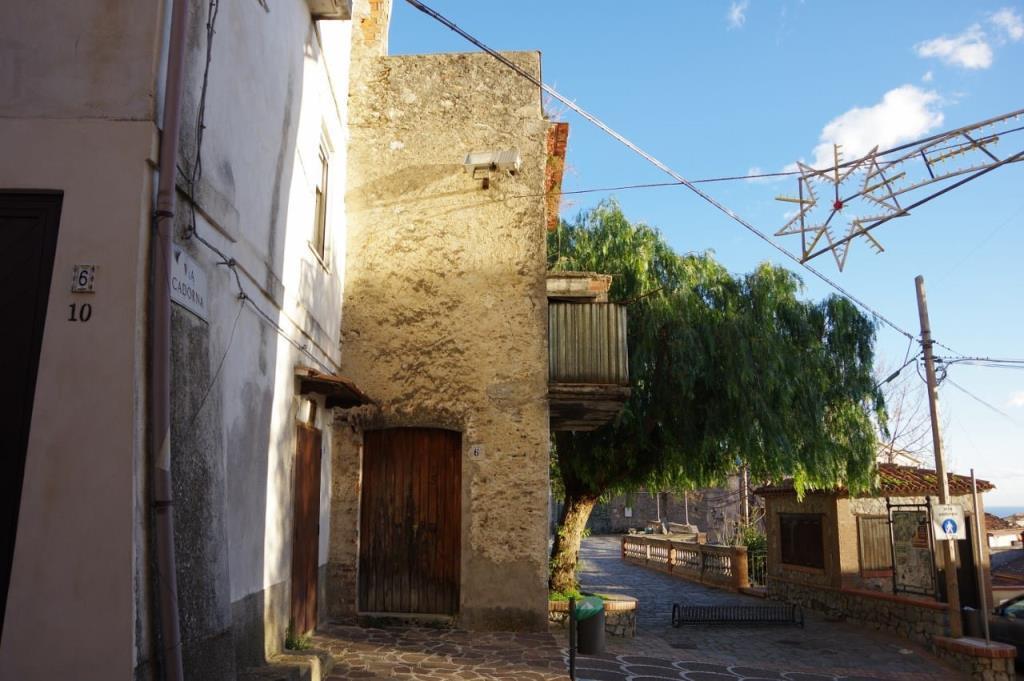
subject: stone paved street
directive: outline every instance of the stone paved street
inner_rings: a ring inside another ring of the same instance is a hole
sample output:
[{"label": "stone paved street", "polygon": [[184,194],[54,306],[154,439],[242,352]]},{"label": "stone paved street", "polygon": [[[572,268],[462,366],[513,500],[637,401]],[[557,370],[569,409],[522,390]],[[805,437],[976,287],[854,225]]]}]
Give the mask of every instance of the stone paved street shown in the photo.
[{"label": "stone paved street", "polygon": [[652,681],[656,679],[685,679],[703,681],[734,679],[788,679],[792,681],[822,681],[866,679],[920,680],[964,678],[928,655],[924,649],[906,641],[844,623],[828,621],[815,613],[805,613],[806,628],[787,626],[762,626],[672,627],[670,621],[673,601],[697,605],[762,603],[761,599],[708,588],[621,561],[618,537],[591,537],[584,541],[581,580],[586,589],[603,593],[621,593],[639,598],[637,639],[609,639],[609,653],[598,657],[579,657],[577,678],[592,681]]},{"label": "stone paved street", "polygon": [[343,679],[406,679],[412,681],[440,681],[444,679],[455,679],[467,681],[563,681],[568,678],[562,651],[550,634],[470,633],[465,631],[423,628],[399,628],[377,629],[352,626],[328,625],[314,637],[314,646],[330,653],[334,660],[334,666],[326,681],[339,681]]},{"label": "stone paved street", "polygon": [[[961,675],[930,657],[923,649],[908,642],[809,613],[805,628],[782,626],[671,628],[671,603],[678,601],[699,604],[761,603],[760,599],[708,588],[622,562],[618,537],[592,537],[584,541],[582,579],[585,588],[599,592],[628,594],[639,599],[638,634],[637,639],[608,639],[609,649],[603,656],[579,656],[577,678],[581,681],[764,681],[769,679],[795,681],[821,681],[961,679]],[[313,639],[316,646],[330,653],[335,665],[326,680],[359,679],[405,679],[411,681],[439,681],[443,679],[548,681],[566,680],[565,631],[553,627],[551,634],[480,633],[428,628],[364,628],[329,624]]]}]

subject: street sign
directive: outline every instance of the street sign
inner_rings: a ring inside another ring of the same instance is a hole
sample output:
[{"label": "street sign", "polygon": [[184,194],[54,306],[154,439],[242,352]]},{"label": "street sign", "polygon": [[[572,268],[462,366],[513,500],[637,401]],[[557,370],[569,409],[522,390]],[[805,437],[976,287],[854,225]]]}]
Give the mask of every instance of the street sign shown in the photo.
[{"label": "street sign", "polygon": [[934,534],[936,539],[957,540],[966,539],[966,528],[963,508],[955,504],[935,504],[932,509],[932,518]]},{"label": "street sign", "polygon": [[187,254],[178,246],[174,246],[172,255],[170,277],[170,296],[172,301],[190,311],[205,321],[209,321],[207,276],[198,263]]}]

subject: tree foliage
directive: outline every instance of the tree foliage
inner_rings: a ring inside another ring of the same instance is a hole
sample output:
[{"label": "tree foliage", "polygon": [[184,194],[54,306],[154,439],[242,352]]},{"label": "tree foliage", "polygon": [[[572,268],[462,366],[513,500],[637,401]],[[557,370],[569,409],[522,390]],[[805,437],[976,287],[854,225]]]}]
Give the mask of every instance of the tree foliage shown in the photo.
[{"label": "tree foliage", "polygon": [[705,485],[719,480],[744,461],[755,481],[792,476],[798,489],[843,483],[856,490],[870,486],[876,445],[876,419],[884,424],[883,402],[872,371],[875,325],[848,301],[834,295],[816,303],[802,298],[802,281],[790,271],[764,263],[749,275],[733,276],[708,253],[677,255],[654,227],[630,223],[615,202],[606,202],[563,225],[549,237],[549,256],[554,270],[612,273],[611,300],[628,303],[629,364],[632,393],[618,420],[593,432],[556,432],[554,455],[566,498],[589,499],[646,486],[665,489]]}]

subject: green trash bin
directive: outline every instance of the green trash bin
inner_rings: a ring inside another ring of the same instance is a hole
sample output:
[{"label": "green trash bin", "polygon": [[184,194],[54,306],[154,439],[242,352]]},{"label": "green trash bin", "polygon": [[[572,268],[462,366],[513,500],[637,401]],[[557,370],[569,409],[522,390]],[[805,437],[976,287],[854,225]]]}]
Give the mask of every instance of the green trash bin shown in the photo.
[{"label": "green trash bin", "polygon": [[605,653],[605,616],[603,600],[599,597],[589,596],[580,600],[576,606],[577,632],[577,649],[580,654],[589,655],[595,655]]}]

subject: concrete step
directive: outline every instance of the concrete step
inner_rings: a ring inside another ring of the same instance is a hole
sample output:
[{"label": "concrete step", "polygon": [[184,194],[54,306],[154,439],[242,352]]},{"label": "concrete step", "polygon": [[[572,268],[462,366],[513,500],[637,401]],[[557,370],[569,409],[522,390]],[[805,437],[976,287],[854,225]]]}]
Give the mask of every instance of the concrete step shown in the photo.
[{"label": "concrete step", "polygon": [[243,670],[238,675],[238,681],[322,681],[329,675],[333,665],[333,660],[329,653],[315,648],[301,651],[291,651],[287,650],[271,656],[264,665]]}]

